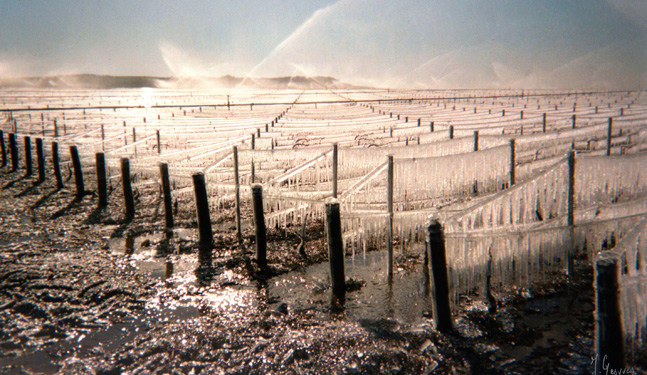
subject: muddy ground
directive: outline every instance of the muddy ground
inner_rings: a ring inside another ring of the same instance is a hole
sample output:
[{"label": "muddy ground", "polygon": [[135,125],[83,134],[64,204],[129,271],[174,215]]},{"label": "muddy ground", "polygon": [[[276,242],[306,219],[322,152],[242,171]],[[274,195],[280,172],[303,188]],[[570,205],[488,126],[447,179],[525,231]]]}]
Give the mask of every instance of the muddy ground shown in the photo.
[{"label": "muddy ground", "polygon": [[[547,373],[592,374],[594,311],[591,265],[580,259],[576,278],[569,282],[558,274],[545,285],[498,294],[498,310],[490,314],[486,302],[477,296],[462,299],[461,310],[455,313],[456,331],[445,335],[434,331],[430,312],[424,313],[416,323],[406,323],[390,318],[349,320],[342,309],[321,306],[317,309],[295,309],[268,293],[267,284],[277,275],[328,260],[321,222],[311,222],[306,231],[305,256],[299,250],[298,228],[270,232],[269,270],[262,273],[254,263],[253,232],[246,229],[241,245],[233,235],[233,208],[224,208],[214,217],[215,241],[212,259],[198,259],[194,209],[190,200],[177,202],[176,231],[166,234],[159,190],[155,184],[136,184],[136,218],[124,222],[121,193],[115,182],[107,209],[96,210],[97,197],[90,192],[76,201],[73,180],[66,171],[66,188],[57,192],[52,178],[41,184],[3,167],[0,171],[0,374],[64,373],[77,374],[144,374],[148,373],[193,374],[339,373],[344,374],[543,374]],[[398,272],[407,272],[423,263],[422,256],[412,255],[396,259]],[[152,252],[164,268],[150,270],[135,257],[141,249]],[[636,360],[634,367],[638,373],[646,369],[644,357]],[[353,280],[353,288],[360,289],[366,280]],[[330,293],[329,285],[322,285],[322,293]],[[94,186],[90,175],[85,187]]]}]

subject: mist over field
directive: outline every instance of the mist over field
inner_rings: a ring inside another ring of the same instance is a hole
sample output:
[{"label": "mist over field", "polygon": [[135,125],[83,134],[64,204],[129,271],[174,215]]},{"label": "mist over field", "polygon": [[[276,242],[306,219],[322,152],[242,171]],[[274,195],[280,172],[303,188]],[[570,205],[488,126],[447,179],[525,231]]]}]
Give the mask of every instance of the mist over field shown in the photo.
[{"label": "mist over field", "polygon": [[[346,84],[358,86],[408,88],[571,88],[630,89],[644,87],[647,82],[647,5],[641,0],[512,2],[506,1],[481,2],[463,1],[444,2],[340,0],[285,3],[250,1],[234,4],[226,2],[136,2],[117,1],[109,3],[64,1],[52,3],[3,2],[0,6],[0,79],[26,77],[54,77],[50,84],[56,87],[74,85],[96,87],[97,79],[73,78],[79,74],[144,77],[117,85],[154,87],[150,77],[162,77],[156,84],[178,87],[229,87],[233,79],[239,87],[284,87],[271,79],[278,77],[331,77]],[[42,79],[37,85],[47,86]]]}]

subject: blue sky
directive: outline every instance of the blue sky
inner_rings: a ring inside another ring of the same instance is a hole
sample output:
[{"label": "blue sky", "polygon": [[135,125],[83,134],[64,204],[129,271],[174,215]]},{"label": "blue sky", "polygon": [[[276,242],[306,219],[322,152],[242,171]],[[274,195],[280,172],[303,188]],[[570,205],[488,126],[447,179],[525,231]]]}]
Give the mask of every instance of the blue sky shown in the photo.
[{"label": "blue sky", "polygon": [[171,76],[219,76],[227,74],[242,76],[330,75],[351,83],[395,87],[463,88],[552,87],[634,88],[647,86],[647,0],[572,0],[406,1],[368,0],[310,1],[298,0],[276,1],[245,0],[239,1],[193,1],[1,0],[0,5],[0,77],[80,73]]}]

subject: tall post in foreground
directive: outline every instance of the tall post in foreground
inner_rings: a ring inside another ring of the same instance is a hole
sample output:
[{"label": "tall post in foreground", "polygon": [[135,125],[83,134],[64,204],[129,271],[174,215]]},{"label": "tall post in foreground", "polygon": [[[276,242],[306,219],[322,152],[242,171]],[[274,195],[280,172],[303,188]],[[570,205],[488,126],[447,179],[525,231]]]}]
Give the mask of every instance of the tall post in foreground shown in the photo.
[{"label": "tall post in foreground", "polygon": [[333,198],[337,198],[338,192],[338,144],[334,142],[333,146],[332,163],[332,194]]},{"label": "tall post in foreground", "polygon": [[83,198],[85,192],[84,188],[84,184],[83,177],[80,160],[77,147],[75,146],[70,146],[70,153],[72,161],[74,172],[76,188],[77,192],[76,193],[76,199],[79,200]]},{"label": "tall post in foreground", "polygon": [[196,208],[199,232],[199,250],[202,257],[209,257],[211,253],[211,249],[213,242],[213,236],[210,218],[209,208],[207,196],[205,179],[204,174],[200,173],[193,174],[194,191],[196,203]]},{"label": "tall post in foreground", "polygon": [[44,153],[43,142],[42,138],[36,138],[36,149],[38,168],[38,182],[44,182],[45,180],[45,160]]},{"label": "tall post in foreground", "polygon": [[267,250],[266,235],[266,231],[263,208],[262,188],[262,184],[255,184],[252,186],[253,214],[256,242],[256,259],[259,267],[265,267],[267,264],[267,259],[266,254]]},{"label": "tall post in foreground", "polygon": [[235,187],[235,209],[236,231],[236,237],[238,241],[242,243],[241,214],[240,205],[240,191],[239,170],[239,166],[238,151],[237,146],[233,146],[234,177]]},{"label": "tall post in foreground", "polygon": [[133,219],[135,214],[134,199],[131,182],[129,158],[121,158],[121,169],[122,185],[123,189],[125,210],[126,220],[129,221]]},{"label": "tall post in foreground", "polygon": [[346,291],[344,265],[344,252],[342,239],[340,213],[340,205],[336,200],[331,202],[326,203],[326,220],[328,244],[328,248],[332,287],[334,295],[343,300]]},{"label": "tall post in foreground", "polygon": [[569,151],[568,156],[568,185],[567,208],[567,223],[569,227],[568,250],[567,272],[569,276],[574,274],[574,260],[575,256],[574,237],[574,214],[575,206],[574,208],[575,192],[575,151]]},{"label": "tall post in foreground", "polygon": [[98,208],[104,207],[108,205],[107,198],[107,182],[105,162],[105,157],[104,153],[96,153],[95,158],[97,181],[98,203]]},{"label": "tall post in foreground", "polygon": [[473,136],[474,140],[473,141],[473,149],[474,151],[478,151],[479,149],[479,133],[478,131],[474,131]]},{"label": "tall post in foreground", "polygon": [[613,120],[613,118],[609,118],[608,120],[607,139],[607,147],[606,154],[607,156],[611,155],[612,134]]},{"label": "tall post in foreground", "polygon": [[29,177],[33,174],[32,163],[31,140],[30,136],[25,136],[24,138],[24,142],[25,164],[25,177]]},{"label": "tall post in foreground", "polygon": [[12,167],[11,172],[16,172],[18,169],[18,153],[16,141],[16,137],[14,133],[10,133],[9,136],[9,145],[12,162]]},{"label": "tall post in foreground", "polygon": [[164,163],[160,163],[159,167],[164,204],[165,214],[165,218],[166,228],[169,229],[173,227],[174,225],[172,206],[172,201],[169,176],[168,164]]},{"label": "tall post in foreground", "polygon": [[[610,369],[617,370],[618,375],[625,368],[624,345],[624,336],[623,327],[621,319],[621,306],[619,286],[619,271],[618,259],[609,257],[597,260],[595,265],[596,306],[595,318],[596,322],[595,337],[595,345],[597,358],[596,365],[598,364],[606,366]],[[601,365],[600,370],[604,370]]]},{"label": "tall post in foreground", "polygon": [[442,225],[437,219],[431,219],[427,229],[430,255],[429,256],[433,280],[433,285],[435,290],[434,299],[432,299],[434,318],[437,330],[443,332],[447,332],[452,330],[452,319],[450,307],[449,288],[445,243]]},{"label": "tall post in foreground", "polygon": [[51,147],[52,152],[52,156],[53,168],[56,181],[57,190],[61,190],[64,186],[59,162],[58,143],[56,142],[52,142]]},{"label": "tall post in foreground", "polygon": [[0,166],[1,167],[2,167],[6,166],[7,162],[7,158],[5,145],[4,138],[4,134],[1,129],[0,132],[0,149],[2,156],[2,163]]},{"label": "tall post in foreground", "polygon": [[515,170],[516,166],[515,143],[515,139],[511,139],[509,142],[510,146],[510,179],[509,183],[511,188],[515,183]]},{"label": "tall post in foreground", "polygon": [[393,274],[393,178],[394,174],[393,157],[392,155],[388,155],[387,166],[387,207],[388,217],[387,240],[387,250],[388,256],[387,273],[389,278],[392,278]]}]

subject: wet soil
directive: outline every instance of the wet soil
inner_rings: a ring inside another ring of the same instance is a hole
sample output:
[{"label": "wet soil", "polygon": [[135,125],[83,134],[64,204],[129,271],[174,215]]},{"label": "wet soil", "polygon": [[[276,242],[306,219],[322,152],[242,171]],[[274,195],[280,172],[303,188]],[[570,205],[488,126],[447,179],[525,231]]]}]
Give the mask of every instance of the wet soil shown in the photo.
[{"label": "wet soil", "polygon": [[[299,228],[269,231],[268,270],[259,270],[254,261],[253,233],[247,226],[241,243],[234,236],[233,207],[223,207],[211,218],[216,229],[212,258],[199,258],[194,209],[190,200],[178,200],[175,231],[165,231],[159,188],[156,184],[136,184],[137,213],[132,221],[124,221],[120,188],[112,189],[107,208],[96,209],[97,198],[90,192],[77,201],[72,179],[58,192],[51,180],[35,186],[35,180],[1,168],[0,176],[0,373],[15,374],[58,373],[81,374],[159,373],[188,374],[342,373],[347,374],[527,374],[538,373],[592,374],[594,311],[591,266],[585,259],[579,260],[577,276],[570,281],[558,274],[547,284],[528,289],[510,289],[495,295],[498,300],[497,313],[489,313],[486,301],[477,295],[463,298],[455,315],[456,331],[444,335],[434,330],[432,316],[424,302],[409,318],[393,313],[363,315],[351,306],[370,290],[368,275],[351,281],[352,289],[347,292],[348,310],[341,309],[331,297],[329,282],[324,277],[317,283],[318,302],[305,302],[275,289],[276,282],[310,270],[328,259],[321,222],[312,222],[306,227],[306,244],[300,252]],[[396,258],[396,279],[417,278],[424,266],[423,256],[414,253]],[[243,209],[244,220],[249,220],[251,211]],[[90,175],[85,186],[93,183]]]}]

